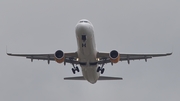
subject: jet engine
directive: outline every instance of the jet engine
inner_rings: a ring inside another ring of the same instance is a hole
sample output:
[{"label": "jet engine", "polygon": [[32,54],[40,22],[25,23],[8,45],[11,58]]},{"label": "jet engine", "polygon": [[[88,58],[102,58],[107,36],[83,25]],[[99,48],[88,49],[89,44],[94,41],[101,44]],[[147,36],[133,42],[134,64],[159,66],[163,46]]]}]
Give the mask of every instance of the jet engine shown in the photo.
[{"label": "jet engine", "polygon": [[119,53],[115,50],[112,50],[109,54],[110,60],[112,63],[116,63],[119,62],[120,58],[120,57]]},{"label": "jet engine", "polygon": [[57,50],[54,55],[55,59],[57,63],[61,63],[64,62],[65,57],[63,51],[59,50]]}]

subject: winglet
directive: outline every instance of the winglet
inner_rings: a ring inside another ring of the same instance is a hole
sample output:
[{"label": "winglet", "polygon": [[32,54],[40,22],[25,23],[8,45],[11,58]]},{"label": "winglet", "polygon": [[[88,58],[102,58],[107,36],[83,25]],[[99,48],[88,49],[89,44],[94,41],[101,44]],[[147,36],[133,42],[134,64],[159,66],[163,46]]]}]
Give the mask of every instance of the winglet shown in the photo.
[{"label": "winglet", "polygon": [[6,54],[9,55],[13,55],[10,53],[8,53],[8,50],[6,45]]},{"label": "winglet", "polygon": [[170,55],[173,53],[174,47],[172,45],[172,51]]},{"label": "winglet", "polygon": [[7,45],[6,47],[6,54],[9,55],[9,53],[7,51]]},{"label": "winglet", "polygon": [[7,45],[6,47],[6,55],[7,53]]}]

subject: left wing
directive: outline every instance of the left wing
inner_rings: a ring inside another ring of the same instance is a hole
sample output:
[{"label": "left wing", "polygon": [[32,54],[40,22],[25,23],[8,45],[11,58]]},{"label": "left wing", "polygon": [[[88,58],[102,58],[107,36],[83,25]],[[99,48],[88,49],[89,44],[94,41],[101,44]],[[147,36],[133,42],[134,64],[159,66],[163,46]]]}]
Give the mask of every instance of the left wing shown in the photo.
[{"label": "left wing", "polygon": [[[11,56],[26,57],[27,59],[31,59],[32,62],[34,59],[41,60],[47,60],[49,65],[50,61],[55,61],[55,57],[54,54],[17,54],[7,53],[7,55]],[[65,57],[64,63],[68,62],[66,63],[76,64],[80,64],[78,63],[80,62],[76,61],[78,57],[77,52],[72,52],[74,53],[64,53]]]},{"label": "left wing", "polygon": [[[148,58],[149,59],[153,57],[158,57],[171,55],[173,53],[168,53],[164,54],[119,54],[120,58],[119,62],[120,61],[127,61],[129,65],[130,61],[131,60],[137,60],[144,59],[146,62]],[[101,60],[97,63],[99,64],[110,63],[111,61],[110,60],[109,53],[104,53],[98,52],[97,54],[97,58],[98,58]]]}]

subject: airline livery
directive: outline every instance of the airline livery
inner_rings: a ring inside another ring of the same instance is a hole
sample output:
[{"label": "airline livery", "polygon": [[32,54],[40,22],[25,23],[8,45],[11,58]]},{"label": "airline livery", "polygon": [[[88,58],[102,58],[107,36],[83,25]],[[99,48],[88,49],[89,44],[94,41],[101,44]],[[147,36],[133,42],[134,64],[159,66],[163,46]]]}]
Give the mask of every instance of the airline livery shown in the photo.
[{"label": "airline livery", "polygon": [[67,77],[63,79],[66,80],[86,80],[91,83],[93,84],[97,82],[97,80],[122,80],[122,78],[118,77],[114,77],[100,76],[100,74],[103,74],[105,69],[104,70],[104,65],[108,63],[110,63],[113,65],[114,63],[118,63],[120,61],[127,61],[129,65],[130,64],[130,60],[138,60],[143,59],[146,61],[151,58],[154,57],[167,56],[172,54],[173,53],[159,54],[126,54],[118,53],[118,51],[114,50],[108,53],[100,52],[96,50],[96,46],[95,42],[93,26],[91,22],[85,19],[81,19],[77,24],[75,30],[77,42],[78,50],[75,52],[69,53],[65,53],[61,50],[57,50],[54,54],[17,54],[7,53],[7,55],[14,56],[26,57],[32,61],[35,59],[42,60],[47,60],[47,61],[49,65],[50,61],[55,61],[58,63],[64,63],[64,66],[67,62],[68,63],[72,64],[73,68],[72,69],[73,74],[80,71],[79,70],[78,65],[81,67],[82,73],[83,76],[71,77]]}]

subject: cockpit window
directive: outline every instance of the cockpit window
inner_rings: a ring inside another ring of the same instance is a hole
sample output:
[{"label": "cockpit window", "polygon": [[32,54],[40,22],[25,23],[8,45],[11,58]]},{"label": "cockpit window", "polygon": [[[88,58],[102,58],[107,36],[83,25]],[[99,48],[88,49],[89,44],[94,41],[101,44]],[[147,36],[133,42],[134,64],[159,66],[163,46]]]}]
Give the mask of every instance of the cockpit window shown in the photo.
[{"label": "cockpit window", "polygon": [[84,23],[82,22],[86,23],[90,23],[87,21],[80,21],[80,23]]},{"label": "cockpit window", "polygon": [[83,21],[86,23],[88,23],[88,21]]}]

